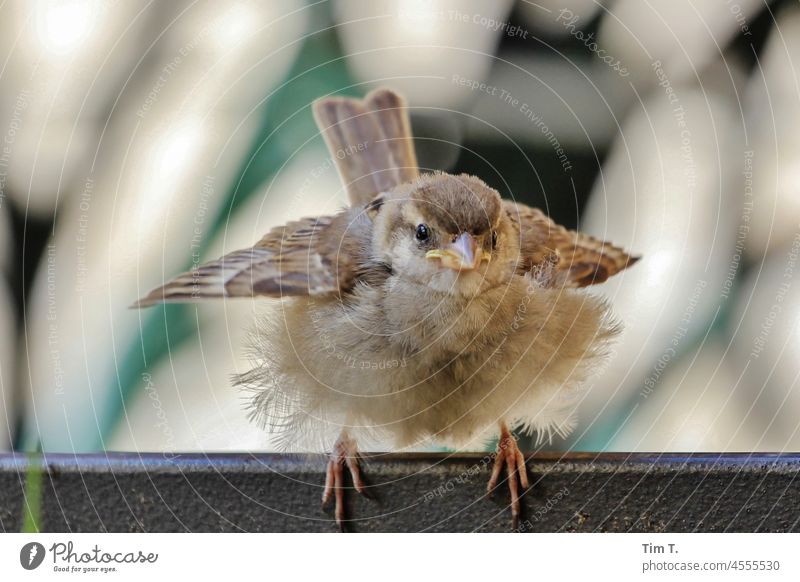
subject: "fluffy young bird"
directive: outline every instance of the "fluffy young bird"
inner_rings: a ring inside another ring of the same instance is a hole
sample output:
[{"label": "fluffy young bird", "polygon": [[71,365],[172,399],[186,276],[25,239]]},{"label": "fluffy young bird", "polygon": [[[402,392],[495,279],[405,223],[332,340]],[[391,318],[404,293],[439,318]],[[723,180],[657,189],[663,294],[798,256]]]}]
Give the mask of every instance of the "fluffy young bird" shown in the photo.
[{"label": "fluffy young bird", "polygon": [[253,392],[252,411],[271,431],[282,435],[287,445],[309,447],[333,445],[322,502],[335,496],[335,515],[340,527],[344,518],[344,467],[351,473],[355,490],[364,493],[356,442],[393,442],[398,448],[434,442],[458,448],[499,433],[499,444],[488,488],[491,492],[505,468],[515,528],[520,509],[519,488],[529,485],[523,456],[510,432],[514,427],[544,436],[565,435],[571,428],[580,385],[605,354],[608,344],[618,330],[604,301],[575,289],[601,282],[637,260],[613,245],[558,226],[538,210],[501,198],[498,192],[473,175],[419,174],[404,100],[391,90],[377,90],[364,99],[328,98],[315,102],[313,111],[348,191],[352,206],[335,215],[304,219],[273,230],[252,247],[228,255],[177,277],[138,302],[138,306],[224,297],[261,296],[284,298],[279,314],[257,322],[251,347],[255,368],[239,377],[237,382]]}]

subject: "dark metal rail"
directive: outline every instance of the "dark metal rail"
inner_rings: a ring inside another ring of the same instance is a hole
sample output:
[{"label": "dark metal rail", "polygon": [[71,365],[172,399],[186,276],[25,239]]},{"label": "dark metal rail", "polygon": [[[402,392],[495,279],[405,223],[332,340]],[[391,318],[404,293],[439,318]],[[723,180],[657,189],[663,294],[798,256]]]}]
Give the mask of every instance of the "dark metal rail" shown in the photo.
[{"label": "dark metal rail", "polygon": [[[320,509],[325,458],[315,455],[241,454],[186,454],[178,455],[113,453],[84,455],[53,454],[32,458],[16,455],[0,455],[0,526],[7,531],[21,531],[26,510],[34,512],[39,529],[53,532],[204,531],[335,531],[332,512]],[[799,531],[800,515],[800,455],[744,454],[580,454],[531,456],[527,462],[532,482],[524,497],[520,530],[557,532]],[[511,531],[507,489],[502,482],[491,499],[484,496],[492,457],[478,453],[465,455],[429,454],[369,455],[364,464],[371,500],[348,491],[349,528],[356,531]]]}]

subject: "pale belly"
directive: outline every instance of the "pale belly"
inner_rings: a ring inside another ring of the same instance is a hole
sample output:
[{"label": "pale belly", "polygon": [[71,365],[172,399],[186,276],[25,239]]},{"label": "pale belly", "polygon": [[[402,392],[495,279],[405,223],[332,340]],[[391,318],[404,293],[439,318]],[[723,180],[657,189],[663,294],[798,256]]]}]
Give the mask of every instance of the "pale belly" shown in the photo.
[{"label": "pale belly", "polygon": [[277,322],[271,322],[282,339],[263,348],[271,379],[264,382],[263,390],[286,405],[266,413],[269,417],[287,413],[287,419],[272,419],[273,424],[287,427],[300,437],[330,435],[344,427],[398,447],[424,448],[435,443],[458,447],[487,437],[501,420],[535,429],[561,431],[560,426],[570,421],[575,399],[575,386],[583,380],[611,335],[604,305],[580,292],[529,289],[528,279],[519,278],[515,285],[458,305],[438,297],[409,293],[407,299],[415,308],[399,303],[404,295],[393,292],[394,304],[381,301],[374,290],[364,288],[349,307],[334,301],[306,300],[285,305]]}]

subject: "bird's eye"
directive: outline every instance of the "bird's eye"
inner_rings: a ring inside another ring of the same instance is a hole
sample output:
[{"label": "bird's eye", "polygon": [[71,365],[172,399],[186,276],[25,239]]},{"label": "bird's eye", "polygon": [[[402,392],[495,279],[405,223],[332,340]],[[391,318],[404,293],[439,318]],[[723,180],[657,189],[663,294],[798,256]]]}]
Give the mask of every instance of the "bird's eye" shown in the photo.
[{"label": "bird's eye", "polygon": [[417,225],[416,234],[416,238],[421,241],[424,241],[428,239],[430,235],[428,227],[424,224]]},{"label": "bird's eye", "polygon": [[497,246],[497,233],[496,231],[492,231],[492,240],[491,238],[492,245],[492,249],[495,249]]}]

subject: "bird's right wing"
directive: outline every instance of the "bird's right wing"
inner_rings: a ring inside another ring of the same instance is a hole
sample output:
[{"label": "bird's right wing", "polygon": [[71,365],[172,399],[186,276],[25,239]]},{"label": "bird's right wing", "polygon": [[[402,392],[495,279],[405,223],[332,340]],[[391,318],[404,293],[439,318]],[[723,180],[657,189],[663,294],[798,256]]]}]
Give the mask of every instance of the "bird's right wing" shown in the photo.
[{"label": "bird's right wing", "polygon": [[164,302],[193,302],[216,298],[231,297],[319,295],[347,292],[365,271],[371,268],[368,261],[362,259],[369,242],[372,221],[362,212],[354,209],[336,215],[303,219],[272,230],[253,247],[233,252],[178,276],[139,300],[133,307],[145,307]]},{"label": "bird's right wing", "polygon": [[399,94],[387,89],[379,89],[370,93],[363,99],[332,97],[320,99],[313,104],[314,116],[347,191],[352,206],[364,206],[374,199],[378,193],[389,190],[399,184],[416,179],[420,175],[405,101]]}]

